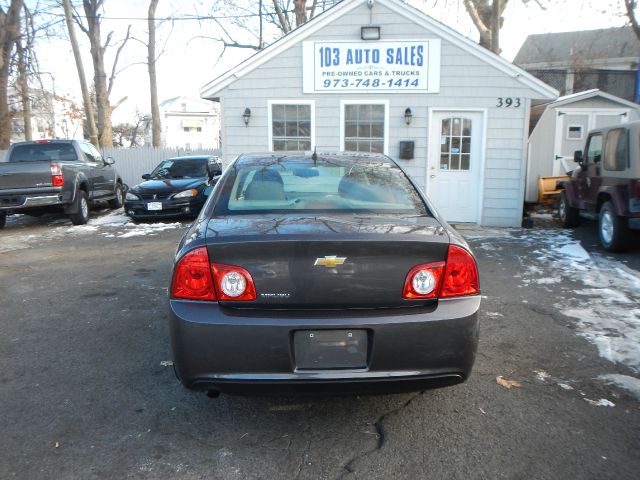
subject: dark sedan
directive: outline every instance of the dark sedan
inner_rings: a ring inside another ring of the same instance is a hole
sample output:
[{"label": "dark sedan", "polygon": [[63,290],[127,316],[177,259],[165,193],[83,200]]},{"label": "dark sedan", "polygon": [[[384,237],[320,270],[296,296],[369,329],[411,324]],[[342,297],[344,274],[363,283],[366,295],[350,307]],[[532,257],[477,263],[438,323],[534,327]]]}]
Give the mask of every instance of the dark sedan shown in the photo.
[{"label": "dark sedan", "polygon": [[142,176],[145,181],[131,188],[126,194],[124,206],[126,214],[135,220],[142,219],[153,219],[182,216],[193,217],[197,216],[205,202],[211,186],[215,185],[222,172],[222,167],[218,158],[210,156],[185,156],[165,160],[156,167],[151,174],[146,174]]},{"label": "dark sedan", "polygon": [[479,278],[475,259],[464,239],[443,221],[426,198],[394,161],[383,155],[343,154],[253,154],[240,156],[223,175],[197,220],[186,232],[176,254],[170,291],[171,333],[176,375],[187,388],[206,390],[212,395],[224,392],[339,393],[407,391],[462,383],[471,373],[478,341]]}]

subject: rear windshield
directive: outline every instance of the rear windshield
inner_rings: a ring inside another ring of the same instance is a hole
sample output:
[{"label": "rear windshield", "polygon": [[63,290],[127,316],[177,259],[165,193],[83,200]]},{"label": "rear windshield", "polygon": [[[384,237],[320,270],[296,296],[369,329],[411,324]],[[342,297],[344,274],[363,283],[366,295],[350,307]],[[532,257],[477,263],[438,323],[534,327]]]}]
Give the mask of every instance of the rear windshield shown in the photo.
[{"label": "rear windshield", "polygon": [[60,143],[53,142],[49,143],[41,143],[17,145],[12,149],[10,159],[7,161],[12,162],[44,161],[74,161],[78,159],[75,151],[73,147],[70,143]]},{"label": "rear windshield", "polygon": [[427,215],[427,210],[420,196],[400,168],[391,163],[374,161],[358,162],[349,159],[321,158],[315,162],[309,159],[275,160],[269,164],[234,165],[222,188],[221,196],[216,205],[215,215],[236,215],[266,212],[316,212],[320,213],[357,211],[373,213],[416,215]]},{"label": "rear windshield", "polygon": [[166,178],[198,178],[207,176],[207,167],[208,161],[205,157],[201,159],[179,160],[165,160],[155,168],[151,174],[151,178],[159,179]]}]

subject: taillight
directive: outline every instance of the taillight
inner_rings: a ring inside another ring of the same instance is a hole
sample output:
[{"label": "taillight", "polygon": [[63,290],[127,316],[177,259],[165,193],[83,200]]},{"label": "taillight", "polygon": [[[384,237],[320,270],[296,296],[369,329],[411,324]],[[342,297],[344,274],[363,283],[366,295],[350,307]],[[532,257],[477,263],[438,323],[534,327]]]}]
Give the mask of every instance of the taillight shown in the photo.
[{"label": "taillight", "polygon": [[406,278],[403,291],[403,298],[410,299],[417,299],[436,298],[439,292],[442,278],[445,267],[445,262],[433,262],[435,263],[424,264],[413,267],[409,272]]},{"label": "taillight", "polygon": [[442,289],[440,294],[440,298],[447,298],[461,296],[474,295],[480,293],[478,272],[475,260],[469,252],[463,248],[455,245],[450,245],[449,247]]},{"label": "taillight", "polygon": [[450,244],[446,262],[436,262],[414,266],[407,275],[403,290],[403,298],[410,299],[448,298],[460,296],[474,295],[480,293],[477,267],[474,259],[468,251],[461,247]]},{"label": "taillight", "polygon": [[174,268],[174,272],[171,291],[172,298],[178,298],[194,300],[216,300],[216,298],[207,249],[204,247],[199,247],[189,252],[182,257]]},{"label": "taillight", "polygon": [[52,186],[57,187],[62,187],[64,184],[64,180],[62,171],[61,167],[57,164],[53,162],[50,166],[52,179]]},{"label": "taillight", "polygon": [[253,280],[249,272],[242,267],[213,263],[212,262],[211,267],[215,281],[218,300],[243,301],[251,301],[256,299],[256,293]]},{"label": "taillight", "polygon": [[256,299],[256,292],[253,280],[249,272],[241,267],[215,263],[210,263],[206,247],[199,247],[189,252],[182,257],[175,266],[170,297],[183,299],[213,301],[217,300],[240,301],[251,301]]}]

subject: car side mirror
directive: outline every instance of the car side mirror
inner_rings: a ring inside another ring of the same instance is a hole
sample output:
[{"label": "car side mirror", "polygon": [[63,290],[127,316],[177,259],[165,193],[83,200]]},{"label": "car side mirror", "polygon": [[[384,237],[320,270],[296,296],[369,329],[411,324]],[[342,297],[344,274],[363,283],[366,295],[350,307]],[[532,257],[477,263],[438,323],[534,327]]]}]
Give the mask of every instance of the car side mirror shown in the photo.
[{"label": "car side mirror", "polygon": [[574,151],[574,162],[580,164],[583,162],[583,157],[581,149],[576,151]]},{"label": "car side mirror", "polygon": [[148,174],[144,174],[140,177],[145,180],[149,180],[151,177],[151,175],[147,173]]},{"label": "car side mirror", "polygon": [[112,165],[116,162],[115,161],[112,157],[107,157],[104,159],[104,163],[107,165]]}]

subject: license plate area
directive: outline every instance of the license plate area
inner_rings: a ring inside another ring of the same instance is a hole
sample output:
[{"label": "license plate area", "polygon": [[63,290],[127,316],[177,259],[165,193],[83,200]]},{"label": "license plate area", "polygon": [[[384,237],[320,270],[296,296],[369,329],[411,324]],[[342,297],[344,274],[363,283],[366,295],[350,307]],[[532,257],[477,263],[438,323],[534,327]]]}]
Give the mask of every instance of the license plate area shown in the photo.
[{"label": "license plate area", "polygon": [[147,204],[147,210],[150,211],[157,211],[162,210],[162,202],[150,202],[148,203]]},{"label": "license plate area", "polygon": [[357,369],[367,368],[368,346],[368,336],[366,330],[350,329],[339,330],[303,330],[294,332],[293,339],[295,365],[297,370]]}]

